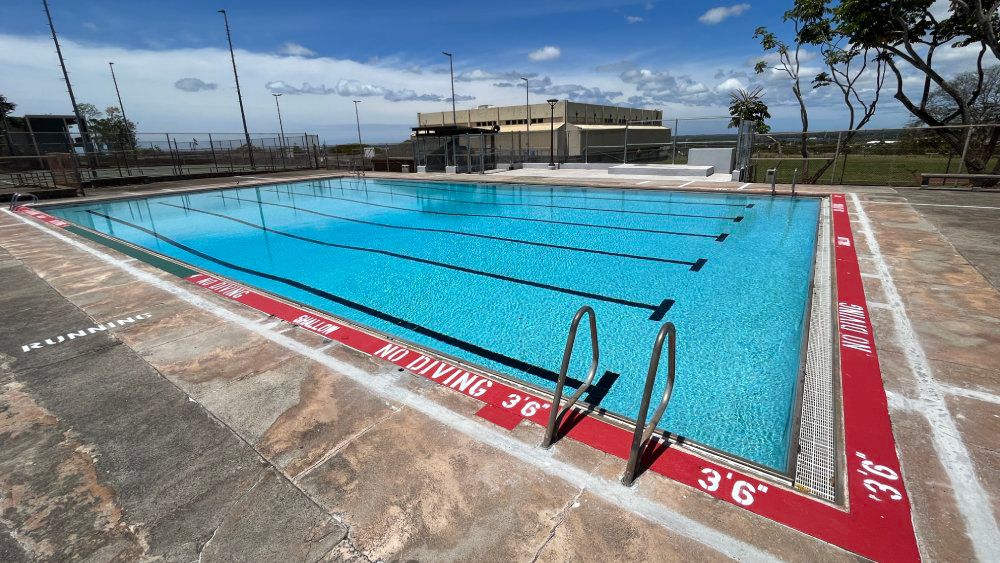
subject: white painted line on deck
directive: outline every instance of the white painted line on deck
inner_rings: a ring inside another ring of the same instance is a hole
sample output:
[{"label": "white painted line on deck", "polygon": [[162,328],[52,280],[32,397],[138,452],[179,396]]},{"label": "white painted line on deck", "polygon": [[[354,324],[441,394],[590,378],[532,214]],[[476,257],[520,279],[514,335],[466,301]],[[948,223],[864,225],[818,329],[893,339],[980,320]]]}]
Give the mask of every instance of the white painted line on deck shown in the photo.
[{"label": "white painted line on deck", "polygon": [[679,185],[679,186],[676,187],[685,187],[695,182],[695,180],[692,180]]},{"label": "white painted line on deck", "polygon": [[642,185],[647,184],[651,182],[651,180],[647,180],[637,183],[640,185]]},{"label": "white painted line on deck", "polygon": [[901,205],[922,206],[933,207],[956,208],[980,209],[987,210],[1000,210],[1000,207],[986,206],[963,205],[945,204],[920,203],[902,202],[870,201],[870,200],[865,203],[883,205]]},{"label": "white painted line on deck", "polygon": [[746,183],[744,184],[738,188],[736,189],[740,190],[743,190],[748,187],[752,185],[752,183]]},{"label": "white painted line on deck", "polygon": [[985,402],[989,402],[995,404],[1000,404],[1000,396],[989,392],[950,385],[942,385],[943,390],[950,395],[963,397]]},{"label": "white painted line on deck", "polygon": [[892,277],[889,267],[882,257],[879,245],[866,212],[857,194],[851,192],[850,196],[858,218],[859,229],[864,236],[881,278],[886,300],[892,311],[897,343],[904,352],[908,366],[916,377],[919,399],[926,404],[920,411],[927,419],[931,429],[932,443],[953,489],[957,507],[964,519],[967,531],[978,559],[982,561],[1000,561],[1000,530],[993,515],[988,494],[982,485],[974,469],[970,455],[944,399],[944,390],[934,377],[929,361],[906,312],[906,308]]},{"label": "white painted line on deck", "polygon": [[357,367],[322,353],[300,342],[269,329],[254,321],[243,317],[202,296],[126,263],[121,260],[29,219],[4,210],[17,219],[130,274],[141,281],[165,291],[201,310],[215,315],[344,375],[385,399],[404,405],[473,439],[480,441],[553,477],[563,480],[579,489],[584,489],[623,509],[690,539],[731,558],[742,561],[773,561],[775,556],[712,527],[691,519],[640,494],[636,488],[625,487],[616,480],[599,477],[573,465],[558,460],[554,455],[556,448],[549,450],[527,445],[507,433],[503,433],[473,420],[395,383],[400,378],[377,377]]}]

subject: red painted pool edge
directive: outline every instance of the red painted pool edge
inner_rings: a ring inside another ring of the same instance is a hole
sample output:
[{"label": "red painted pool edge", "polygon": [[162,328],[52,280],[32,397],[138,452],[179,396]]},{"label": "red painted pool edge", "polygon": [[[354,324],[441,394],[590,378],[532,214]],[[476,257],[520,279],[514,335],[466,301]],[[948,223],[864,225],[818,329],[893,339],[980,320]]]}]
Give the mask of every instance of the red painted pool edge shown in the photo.
[{"label": "red painted pool edge", "polygon": [[[868,310],[845,199],[841,193],[831,196],[836,267],[839,339],[849,510],[844,510],[709,461],[681,448],[668,447],[650,462],[649,470],[694,487],[712,496],[862,556],[879,561],[919,561],[909,502],[902,479]],[[193,284],[370,355],[380,357],[404,369],[485,403],[477,414],[503,428],[511,429],[524,419],[545,426],[549,407],[548,401],[462,367],[273,298],[214,275],[198,274],[185,278]],[[632,433],[588,415],[576,421],[565,436],[626,460]],[[69,223],[23,205],[15,210],[51,225],[65,228]]]}]

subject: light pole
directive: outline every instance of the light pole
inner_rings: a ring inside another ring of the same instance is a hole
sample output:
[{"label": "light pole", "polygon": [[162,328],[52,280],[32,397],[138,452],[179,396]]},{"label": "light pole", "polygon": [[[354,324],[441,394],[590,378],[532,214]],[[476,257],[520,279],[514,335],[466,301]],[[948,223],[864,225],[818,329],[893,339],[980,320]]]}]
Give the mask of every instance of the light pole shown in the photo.
[{"label": "light pole", "polygon": [[559,99],[550,99],[546,101],[550,104],[550,158],[549,169],[555,169],[554,154],[554,107],[558,100]]},{"label": "light pole", "polygon": [[250,164],[252,169],[256,170],[253,153],[253,149],[247,125],[236,64],[230,29],[228,22],[228,18],[226,10],[222,9],[217,12],[222,14],[224,18],[227,37],[231,58],[241,116],[249,157]]},{"label": "light pole", "polygon": [[529,90],[529,79],[526,77],[521,77],[522,80],[525,81],[526,95],[526,154],[530,156],[530,129],[531,117],[530,113]]},{"label": "light pole", "polygon": [[[119,139],[120,144],[125,140],[129,140],[129,145],[131,145],[132,135],[129,127],[120,92],[113,66],[114,62],[108,62],[116,92],[117,98],[119,102],[119,108],[121,111],[124,133],[119,136],[124,138]],[[122,146],[123,156],[125,160],[126,168],[128,171],[128,158],[127,160],[125,145]]]},{"label": "light pole", "polygon": [[[82,137],[84,152],[89,156],[90,166],[93,170],[97,168],[97,161],[91,150],[91,142],[87,123],[80,113],[65,64],[47,1],[43,0],[43,4],[61,68],[75,116],[77,120],[78,129]],[[71,140],[69,149],[75,154],[75,149]]]},{"label": "light pole", "polygon": [[122,118],[127,121],[126,113],[125,113],[123,104],[119,88],[113,66],[115,64],[112,62],[108,62],[116,92],[117,98],[119,102],[119,108],[122,114]]},{"label": "light pole", "polygon": [[280,143],[283,148],[284,146],[284,137],[283,124],[281,115],[279,102],[278,98],[283,94],[280,93],[272,93],[272,97],[274,95],[279,123],[280,137],[281,135]]},{"label": "light pole", "polygon": [[281,160],[283,168],[287,168],[285,161],[285,143],[283,127],[283,123],[280,111],[280,106],[278,98],[283,94],[279,93],[271,93],[274,97],[276,105],[278,119],[279,121],[279,132],[280,136],[279,143],[279,148],[281,152]]},{"label": "light pole", "polygon": [[446,55],[449,59],[451,82],[451,95],[453,110],[453,125],[457,126],[457,120],[456,105],[454,84],[454,80],[453,57],[452,53],[442,51],[442,54]]},{"label": "light pole", "polygon": [[355,107],[358,138],[361,154],[361,161],[362,169],[365,169],[365,151],[363,142],[362,142],[358,104],[361,103],[361,100],[353,100]]}]

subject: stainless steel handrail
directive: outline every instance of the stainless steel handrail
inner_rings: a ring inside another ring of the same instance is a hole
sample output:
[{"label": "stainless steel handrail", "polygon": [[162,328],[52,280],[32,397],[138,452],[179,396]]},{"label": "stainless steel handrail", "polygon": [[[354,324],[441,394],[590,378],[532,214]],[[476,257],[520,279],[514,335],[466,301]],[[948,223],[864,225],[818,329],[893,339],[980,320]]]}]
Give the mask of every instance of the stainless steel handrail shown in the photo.
[{"label": "stainless steel handrail", "polygon": [[[548,448],[554,443],[558,421],[564,413],[569,411],[591,384],[597,371],[599,360],[599,350],[596,321],[596,316],[593,309],[589,306],[583,306],[576,313],[571,323],[558,378],[552,401],[548,423],[542,444],[542,448]],[[565,406],[560,409],[563,390],[574,346],[579,324],[585,314],[589,315],[589,324],[592,349],[592,361],[589,372],[585,380],[570,398]]]},{"label": "stainless steel handrail", "polygon": [[[674,385],[675,376],[676,330],[672,323],[668,322],[661,327],[654,343],[641,403],[638,414],[628,462],[622,481],[624,485],[631,486],[640,471],[639,462],[646,445],[656,428],[669,402]],[[662,399],[650,420],[646,419],[653,388],[658,370],[664,341],[668,336],[668,372],[667,381]]]},{"label": "stainless steel handrail", "polygon": [[19,199],[22,197],[26,197],[31,198],[31,202],[36,203],[40,200],[38,198],[35,194],[29,193],[14,193],[11,199],[9,208],[11,211],[15,210],[18,206]]}]

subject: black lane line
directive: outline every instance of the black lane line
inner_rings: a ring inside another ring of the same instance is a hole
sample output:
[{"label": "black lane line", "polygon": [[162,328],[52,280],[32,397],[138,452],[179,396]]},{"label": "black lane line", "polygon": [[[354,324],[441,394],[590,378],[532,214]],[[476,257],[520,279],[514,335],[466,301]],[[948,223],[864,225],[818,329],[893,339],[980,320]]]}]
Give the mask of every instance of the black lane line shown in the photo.
[{"label": "black lane line", "polygon": [[[367,193],[377,193],[403,197],[472,205],[486,205],[506,207],[527,207],[596,212],[656,216],[662,216],[733,221],[738,222],[743,221],[743,216],[720,216],[661,212],[630,210],[603,209],[580,207],[510,202],[487,202],[438,198],[420,195],[370,189],[362,189]],[[447,191],[439,188],[430,187],[425,189]],[[335,189],[322,186],[318,186],[322,189]],[[460,192],[472,195],[472,192]]]},{"label": "black lane line", "polygon": [[[378,249],[338,244],[302,236],[274,229],[218,213],[162,202],[158,203],[162,205],[218,217],[268,232],[294,239],[329,247],[372,253],[439,267],[509,282],[607,302],[652,311],[650,320],[661,320],[673,304],[674,300],[665,298],[658,306],[604,295],[561,287],[474,269],[456,265]],[[99,215],[103,215],[93,211],[87,211]]]},{"label": "black lane line", "polygon": [[[756,204],[682,201],[667,201],[660,199],[639,199],[625,198],[630,202],[644,202],[671,205],[696,205],[737,207],[751,209]],[[372,179],[379,182],[377,183],[411,187],[417,189],[423,188],[444,191],[452,191],[458,193],[475,193],[463,190],[451,189],[418,185],[414,182],[393,182],[382,179]],[[531,193],[526,195],[537,197],[552,197],[592,200],[623,201],[619,198],[605,198],[579,195]],[[590,188],[606,191],[617,191],[624,194],[633,191],[654,191],[661,192],[665,189],[636,187],[628,190],[600,187],[602,188]],[[525,191],[541,192],[546,186],[541,185],[526,185]],[[475,186],[487,186],[491,188],[508,189],[514,189],[513,187],[496,184],[484,184],[476,183]],[[566,188],[573,189],[588,189],[584,186],[555,186],[560,189]],[[507,193],[501,195],[522,195],[514,193]],[[345,178],[336,178],[341,181]]]},{"label": "black lane line", "polygon": [[451,216],[459,216],[489,218],[496,218],[509,220],[555,224],[633,232],[642,232],[678,236],[686,236],[713,239],[721,243],[728,237],[728,232],[717,235],[681,232],[651,229],[624,227],[552,220],[517,217],[501,215],[448,212],[406,208],[329,195],[310,194],[290,191],[283,192],[273,188],[265,191],[272,191],[279,194],[287,194],[344,201],[358,204],[411,212]]},{"label": "black lane line", "polygon": [[501,241],[557,249],[611,256],[633,259],[666,263],[690,266],[690,271],[699,271],[708,260],[701,258],[694,262],[606,251],[517,239],[445,229],[441,229],[393,225],[335,215],[289,205],[250,199],[244,200],[223,195],[217,195],[222,199],[280,207],[325,217],[356,223],[394,229],[442,233]]},{"label": "black lane line", "polygon": [[[559,378],[556,372],[503,354],[420,325],[291,279],[240,266],[201,252],[153,231],[132,223],[88,209],[88,212],[136,229],[184,251],[227,268],[282,283],[390,323],[441,342],[518,370],[555,382]],[[566,380],[576,387],[583,383],[579,380],[568,376]],[[610,387],[616,378],[612,378],[605,386]],[[601,382],[595,386],[598,390],[602,389]]]}]

